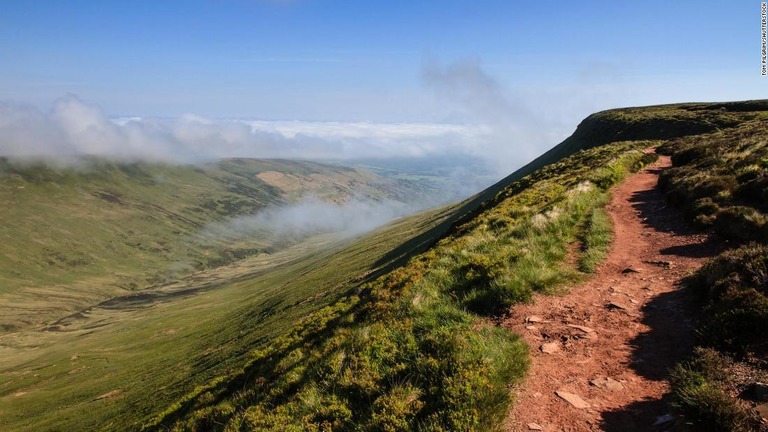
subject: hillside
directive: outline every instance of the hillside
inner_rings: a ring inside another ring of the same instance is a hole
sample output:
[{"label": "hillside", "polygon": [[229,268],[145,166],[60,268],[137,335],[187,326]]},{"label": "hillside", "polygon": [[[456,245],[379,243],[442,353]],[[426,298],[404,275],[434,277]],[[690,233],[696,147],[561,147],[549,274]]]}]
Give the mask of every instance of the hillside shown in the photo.
[{"label": "hillside", "polygon": [[323,430],[328,429],[405,430],[485,430],[498,428],[504,418],[509,400],[507,385],[522,378],[527,367],[526,347],[515,337],[487,321],[510,306],[528,300],[534,292],[553,292],[585,277],[607,251],[606,221],[601,212],[611,186],[649,160],[640,149],[700,136],[717,135],[764,122],[765,102],[725,104],[689,104],[615,110],[595,114],[584,121],[570,138],[506,179],[461,205],[458,219],[428,252],[412,257],[406,265],[367,284],[330,307],[306,318],[290,333],[254,353],[254,359],[233,375],[224,376],[188,395],[150,423],[148,429],[201,430]]},{"label": "hillside", "polygon": [[[672,155],[675,166],[701,162],[702,167],[669,171],[663,187],[688,193],[703,185],[695,198],[670,196],[670,200],[685,206],[702,227],[741,224],[748,230],[763,230],[762,207],[744,200],[738,191],[761,184],[767,101],[718,104],[683,104],[604,111],[586,118],[568,139],[503,180],[464,202],[401,219],[372,233],[345,240],[326,236],[312,236],[269,255],[254,256],[156,286],[142,294],[118,297],[62,322],[63,329],[36,329],[0,337],[0,421],[14,430],[64,429],[97,430],[492,430],[502,428],[511,399],[509,385],[523,381],[530,362],[527,344],[497,323],[510,307],[529,301],[536,293],[555,294],[589,278],[611,248],[611,225],[603,207],[609,201],[611,188],[656,157],[643,151],[654,146]],[[676,407],[686,414],[705,405],[690,395],[711,397],[714,379],[692,380],[685,377],[703,376],[698,364],[680,366]],[[764,284],[753,264],[745,263],[743,272],[751,275],[747,293],[731,297],[732,290],[724,288],[716,295],[748,303]],[[759,336],[736,344],[728,333],[716,347],[748,347],[742,352],[753,353],[763,346]],[[757,246],[728,258],[731,266],[764,256]],[[720,189],[698,174],[703,167],[717,169],[710,177],[724,178]],[[712,155],[729,154],[728,163],[706,162],[696,151]],[[734,313],[711,305],[704,309],[721,321]],[[720,275],[724,287],[739,286],[743,281]],[[720,143],[716,151],[691,150],[706,143]],[[281,175],[268,174],[260,179],[279,186]],[[716,397],[729,401],[735,387],[729,387]],[[761,301],[749,313],[761,323]],[[725,151],[748,141],[752,147]],[[759,371],[765,364],[752,362],[747,366]],[[696,154],[688,159],[675,154]]]},{"label": "hillside", "polygon": [[8,332],[48,323],[109,298],[161,284],[249,256],[278,251],[303,239],[302,235],[269,236],[265,234],[232,230],[226,233],[227,221],[262,210],[290,204],[307,194],[329,202],[342,203],[356,197],[378,200],[410,200],[421,193],[413,185],[388,180],[360,170],[301,161],[233,159],[197,166],[170,165],[143,163],[114,163],[90,158],[68,168],[0,160],[0,199],[4,204],[0,210],[0,304],[0,330]]},{"label": "hillside", "polygon": [[449,207],[398,220],[389,226],[363,236],[344,238],[334,234],[316,235],[273,253],[253,255],[222,266],[196,272],[190,276],[112,298],[60,319],[48,326],[6,333],[0,337],[0,423],[8,430],[116,430],[137,429],[141,422],[189,391],[215,377],[235,370],[250,357],[251,351],[289,331],[298,320],[338,299],[340,295],[389,269],[400,255],[388,255],[401,243],[430,229],[453,214]]}]

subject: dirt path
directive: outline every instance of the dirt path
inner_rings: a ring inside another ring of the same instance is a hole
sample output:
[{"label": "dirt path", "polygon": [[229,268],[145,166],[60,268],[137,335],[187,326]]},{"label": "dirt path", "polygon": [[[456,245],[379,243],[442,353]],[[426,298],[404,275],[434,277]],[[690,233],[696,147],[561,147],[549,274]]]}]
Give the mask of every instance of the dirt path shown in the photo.
[{"label": "dirt path", "polygon": [[660,170],[670,165],[669,158],[662,156],[657,163],[640,173],[633,175],[613,190],[613,198],[606,208],[614,223],[615,238],[611,251],[592,279],[571,289],[566,296],[538,296],[532,304],[516,306],[503,325],[522,336],[532,349],[532,364],[526,382],[515,390],[517,400],[510,415],[506,430],[515,431],[541,430],[546,431],[638,431],[663,430],[665,425],[653,426],[658,417],[667,413],[662,398],[669,391],[665,378],[670,367],[690,352],[692,339],[692,311],[683,292],[676,288],[682,277],[701,266],[707,258],[715,255],[718,250],[706,235],[696,233],[684,224],[680,214],[666,206],[662,196],[655,188]]}]

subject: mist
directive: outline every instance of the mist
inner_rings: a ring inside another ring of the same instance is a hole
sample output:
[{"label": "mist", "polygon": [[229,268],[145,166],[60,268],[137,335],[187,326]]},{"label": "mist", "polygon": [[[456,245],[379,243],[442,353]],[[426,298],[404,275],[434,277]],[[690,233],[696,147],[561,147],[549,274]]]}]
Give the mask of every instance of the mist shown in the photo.
[{"label": "mist", "polygon": [[367,232],[398,218],[426,208],[427,204],[408,204],[392,200],[378,200],[362,197],[355,197],[340,205],[323,201],[313,196],[308,196],[293,204],[265,208],[255,214],[240,216],[227,221],[212,224],[197,235],[205,243],[233,242],[245,238],[257,238],[266,239],[274,242],[295,241],[315,235],[327,233],[338,233],[340,237],[348,237]]},{"label": "mist", "polygon": [[554,109],[555,101],[541,95],[532,100],[530,96],[504,87],[485,70],[478,59],[466,59],[445,65],[431,58],[422,66],[422,80],[426,88],[431,89],[437,99],[453,108],[451,116],[465,122],[483,127],[486,132],[467,152],[472,155],[486,160],[500,178],[507,175],[563,140],[574,129],[576,125],[564,125],[550,114]]}]

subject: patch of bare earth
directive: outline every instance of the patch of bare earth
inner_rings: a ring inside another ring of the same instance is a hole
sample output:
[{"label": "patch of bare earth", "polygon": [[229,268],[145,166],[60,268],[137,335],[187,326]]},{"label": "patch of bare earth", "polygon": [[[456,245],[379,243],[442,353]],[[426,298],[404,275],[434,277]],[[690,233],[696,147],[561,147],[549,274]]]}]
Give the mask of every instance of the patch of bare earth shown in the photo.
[{"label": "patch of bare earth", "polygon": [[664,430],[667,408],[663,400],[669,389],[667,378],[669,368],[689,354],[692,347],[693,311],[684,292],[677,287],[682,278],[698,268],[720,249],[706,234],[698,233],[685,224],[681,215],[666,205],[662,195],[656,188],[659,172],[670,165],[669,157],[661,156],[658,162],[614,188],[611,201],[606,208],[613,221],[615,237],[609,254],[590,280],[573,288],[564,296],[537,296],[531,304],[515,306],[503,324],[512,331],[521,334],[532,350],[532,364],[526,381],[514,390],[516,399],[506,426],[509,431],[541,430],[546,431],[637,431]]}]

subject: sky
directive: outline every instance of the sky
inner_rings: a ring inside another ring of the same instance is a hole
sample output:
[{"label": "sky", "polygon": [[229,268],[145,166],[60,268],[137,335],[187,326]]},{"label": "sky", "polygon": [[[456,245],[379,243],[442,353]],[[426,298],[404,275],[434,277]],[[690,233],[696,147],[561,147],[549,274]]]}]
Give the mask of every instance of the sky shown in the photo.
[{"label": "sky", "polygon": [[[594,111],[616,107],[690,101],[714,101],[768,98],[768,77],[760,77],[760,3],[756,1],[561,1],[527,2],[507,0],[376,1],[308,0],[115,1],[0,1],[0,151],[84,152],[125,155],[138,154],[162,159],[187,151],[208,157],[233,156],[357,157],[377,152],[424,154],[444,151],[474,154],[501,153],[502,170],[521,164],[570,134],[581,119]],[[365,124],[370,135],[348,136]],[[245,120],[253,138],[233,119]],[[189,124],[203,131],[202,135],[189,135]]]}]

